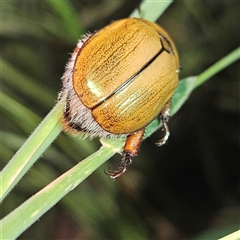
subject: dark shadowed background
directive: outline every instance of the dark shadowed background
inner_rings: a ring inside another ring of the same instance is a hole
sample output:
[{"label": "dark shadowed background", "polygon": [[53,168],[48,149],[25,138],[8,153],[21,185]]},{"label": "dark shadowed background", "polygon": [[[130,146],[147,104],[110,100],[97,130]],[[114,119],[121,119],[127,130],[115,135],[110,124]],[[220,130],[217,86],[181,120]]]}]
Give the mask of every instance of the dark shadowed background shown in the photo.
[{"label": "dark shadowed background", "polygon": [[[159,148],[154,144],[161,136],[160,130],[143,142],[139,154],[127,171],[121,178],[115,181],[110,180],[103,172],[109,165],[118,166],[121,156],[117,155],[100,168],[78,187],[64,198],[53,208],[21,235],[18,239],[179,239],[206,238],[202,235],[212,231],[212,239],[222,231],[231,231],[240,221],[240,183],[239,172],[240,168],[239,139],[239,90],[240,70],[238,61],[195,90],[182,108],[170,121],[171,136],[166,146]],[[68,8],[76,15],[75,19],[70,16],[60,1],[58,9],[51,1],[22,1],[2,2],[2,29],[1,42],[2,60],[1,79],[3,92],[35,113],[43,119],[54,105],[61,86],[60,79],[63,73],[65,64],[82,34],[101,28],[114,20],[127,17],[139,5],[138,1],[79,1],[64,2]],[[240,42],[239,22],[240,5],[239,1],[208,1],[175,1],[157,21],[161,25],[168,31],[178,48],[181,66],[180,78],[197,75],[239,46]],[[79,145],[73,146],[67,141],[70,137],[62,133],[57,140],[64,142],[61,148],[54,143],[7,197],[3,204],[1,216],[4,216],[42,188],[94,151],[100,146],[99,139],[79,141]],[[39,121],[34,122],[33,126],[16,120],[5,109],[1,107],[1,131],[2,135],[1,162],[2,168],[27,138]],[[38,95],[40,88],[44,90],[45,94]]]}]

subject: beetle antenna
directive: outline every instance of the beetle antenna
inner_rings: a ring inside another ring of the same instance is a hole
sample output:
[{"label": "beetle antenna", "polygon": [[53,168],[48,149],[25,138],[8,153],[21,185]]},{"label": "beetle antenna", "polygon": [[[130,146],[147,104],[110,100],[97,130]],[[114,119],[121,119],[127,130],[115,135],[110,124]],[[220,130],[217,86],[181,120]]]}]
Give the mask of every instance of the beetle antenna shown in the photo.
[{"label": "beetle antenna", "polygon": [[105,174],[110,177],[110,178],[115,179],[119,177],[125,172],[127,168],[132,162],[132,153],[129,151],[123,151],[123,155],[122,160],[118,169],[119,170],[114,171],[110,170],[110,167],[108,172],[107,173],[104,169]]}]

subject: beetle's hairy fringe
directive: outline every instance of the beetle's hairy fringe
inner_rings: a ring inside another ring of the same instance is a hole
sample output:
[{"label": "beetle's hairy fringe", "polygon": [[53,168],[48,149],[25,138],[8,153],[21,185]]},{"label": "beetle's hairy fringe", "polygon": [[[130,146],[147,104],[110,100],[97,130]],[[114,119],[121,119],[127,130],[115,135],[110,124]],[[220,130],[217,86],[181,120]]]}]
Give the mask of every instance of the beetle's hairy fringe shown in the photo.
[{"label": "beetle's hairy fringe", "polygon": [[64,130],[70,133],[83,139],[88,137],[91,138],[99,137],[108,138],[113,138],[127,136],[125,135],[120,135],[112,134],[106,131],[96,122],[91,113],[91,110],[84,106],[78,97],[74,90],[72,80],[74,68],[75,61],[77,56],[80,49],[87,40],[93,35],[87,33],[84,38],[79,41],[67,64],[66,63],[65,71],[62,77],[62,90],[59,94],[59,99],[65,98],[64,105],[64,110],[61,121],[63,124]]}]

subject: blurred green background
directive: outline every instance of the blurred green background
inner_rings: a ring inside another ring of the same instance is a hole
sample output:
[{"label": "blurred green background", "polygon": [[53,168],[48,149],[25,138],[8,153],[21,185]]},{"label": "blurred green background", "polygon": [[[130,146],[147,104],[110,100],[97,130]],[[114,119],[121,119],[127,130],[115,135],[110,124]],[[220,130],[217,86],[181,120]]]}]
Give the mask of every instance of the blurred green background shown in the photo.
[{"label": "blurred green background", "polygon": [[[109,165],[118,166],[120,159],[119,155],[115,156],[72,192],[65,197],[53,208],[21,235],[19,239],[188,239],[196,238],[203,239],[212,239],[219,234],[232,229],[240,223],[239,132],[239,90],[240,70],[238,61],[195,90],[185,105],[170,121],[171,136],[166,146],[159,148],[154,143],[160,138],[161,132],[159,131],[143,142],[139,154],[124,175],[116,181],[111,181],[103,172]],[[10,98],[1,104],[1,169],[5,165],[54,105],[61,86],[61,78],[66,63],[78,40],[84,33],[101,28],[114,20],[127,17],[139,5],[139,1],[97,1],[1,1],[1,90]],[[240,45],[239,23],[240,1],[175,1],[159,19],[158,23],[164,27],[172,37],[179,51],[181,67],[180,78],[197,75]],[[1,213],[2,218],[43,187],[100,147],[99,139],[72,141],[72,137],[63,133],[19,183],[3,202]],[[20,103],[35,114],[31,116],[24,111],[16,112]],[[26,121],[18,120],[21,114]]]}]

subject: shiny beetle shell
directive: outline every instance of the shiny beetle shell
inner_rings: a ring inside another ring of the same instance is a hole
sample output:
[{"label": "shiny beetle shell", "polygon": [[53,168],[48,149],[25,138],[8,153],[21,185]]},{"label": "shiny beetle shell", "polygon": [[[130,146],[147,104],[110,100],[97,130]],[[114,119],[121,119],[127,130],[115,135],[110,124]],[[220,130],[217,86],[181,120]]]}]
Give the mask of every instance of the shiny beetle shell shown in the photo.
[{"label": "shiny beetle shell", "polygon": [[62,78],[63,82],[63,87],[60,93],[60,98],[66,98],[62,121],[66,130],[76,133],[81,132],[90,137],[105,137],[128,136],[124,149],[124,158],[121,171],[113,173],[111,177],[121,175],[125,170],[127,165],[131,164],[131,157],[136,155],[138,147],[140,143],[146,126],[153,121],[156,117],[165,115],[164,126],[166,131],[165,142],[169,134],[168,129],[166,124],[169,117],[170,100],[177,86],[178,82],[179,63],[177,51],[171,39],[164,29],[156,24],[143,19],[130,18],[116,21],[104,28],[92,34],[88,34],[86,37],[79,41],[66,67],[65,73]]},{"label": "shiny beetle shell", "polygon": [[[158,116],[162,108],[171,97],[178,83],[178,57],[175,47],[167,33],[157,25],[146,20],[129,18],[114,22],[103,29],[90,36],[83,44],[78,52],[74,63],[72,80],[73,88],[79,99],[85,107],[91,110],[91,113],[96,122],[106,131],[113,134],[121,134],[134,132],[148,125],[152,120]],[[157,56],[150,64],[149,62],[157,55]],[[142,69],[140,73],[137,72]]]}]

